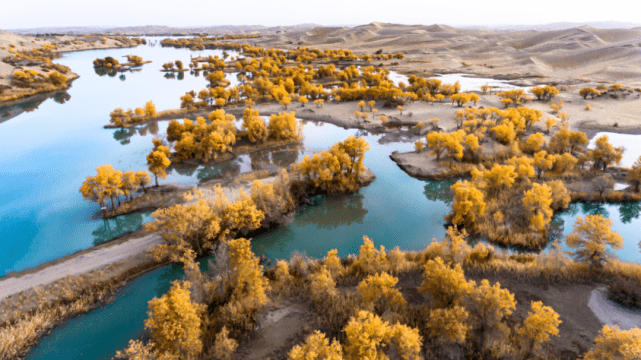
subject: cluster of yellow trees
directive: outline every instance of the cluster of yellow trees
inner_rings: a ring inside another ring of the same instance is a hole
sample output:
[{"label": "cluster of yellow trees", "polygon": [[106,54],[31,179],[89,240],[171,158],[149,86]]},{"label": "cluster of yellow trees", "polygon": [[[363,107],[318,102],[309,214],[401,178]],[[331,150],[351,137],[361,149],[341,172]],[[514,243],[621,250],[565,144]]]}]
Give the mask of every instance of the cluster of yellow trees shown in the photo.
[{"label": "cluster of yellow trees", "polygon": [[[335,339],[331,342],[320,330],[309,336],[304,343],[293,348],[289,354],[290,360],[325,359],[399,358],[403,359],[442,358],[454,354],[458,357],[502,358],[507,357],[529,359],[545,355],[544,344],[555,336],[560,336],[558,326],[562,321],[553,309],[539,301],[531,301],[529,314],[519,325],[511,315],[517,306],[513,294],[496,283],[492,285],[485,279],[480,284],[466,280],[463,269],[482,267],[504,266],[516,261],[495,253],[493,249],[480,243],[471,248],[466,242],[465,235],[450,227],[444,242],[434,242],[424,251],[417,253],[402,252],[397,247],[388,253],[384,248],[376,249],[372,241],[365,236],[358,256],[345,263],[336,258],[336,250],[329,251],[325,260],[304,265],[299,261],[279,262],[274,272],[273,289],[284,295],[293,288],[310,297],[320,316],[326,332],[342,340],[342,344]],[[622,331],[615,327],[605,326],[595,341],[595,347],[586,353],[586,359],[604,359],[622,355],[625,360],[641,356],[641,330]],[[407,275],[422,271],[423,279],[417,290],[424,295],[419,301],[409,302],[396,287],[399,280],[395,275]],[[339,289],[337,285],[353,284],[356,277],[362,279],[357,287],[357,294]],[[539,255],[541,262],[558,262],[557,255]],[[602,241],[595,237],[585,240],[592,251]],[[580,237],[582,226],[578,226],[572,235]],[[546,266],[534,260],[527,266]]]},{"label": "cluster of yellow trees", "polygon": [[125,200],[129,200],[141,189],[146,192],[145,186],[150,184],[151,180],[147,172],[143,171],[134,171],[132,170],[123,172],[115,169],[109,164],[105,164],[96,168],[97,176],[88,176],[80,188],[80,192],[85,199],[97,202],[101,207],[105,207],[105,201],[111,200],[112,209],[115,209],[114,199],[120,204],[120,197],[124,196]]},{"label": "cluster of yellow trees", "polygon": [[93,64],[95,68],[115,68],[120,66],[120,64],[117,60],[112,57],[108,57],[104,58],[98,58],[93,61]]},{"label": "cluster of yellow trees", "polygon": [[352,136],[341,142],[334,144],[330,150],[314,154],[311,158],[307,155],[299,162],[294,166],[299,175],[304,177],[306,184],[327,193],[338,193],[351,192],[357,190],[359,186],[359,177],[364,167],[363,162],[365,152],[369,150],[369,144],[362,138],[357,138]]},{"label": "cluster of yellow trees", "polygon": [[267,125],[256,109],[246,108],[243,115],[242,132],[238,132],[235,125],[235,117],[221,109],[210,112],[207,120],[202,117],[197,117],[195,122],[186,118],[182,124],[174,119],[170,122],[167,131],[167,141],[174,143],[174,151],[173,158],[179,161],[190,159],[200,159],[205,162],[216,159],[219,154],[231,151],[238,138],[246,138],[253,143],[264,143],[268,141],[297,141],[301,139],[300,126],[293,112],[287,113],[272,114]]},{"label": "cluster of yellow trees", "polygon": [[110,122],[116,126],[123,127],[128,127],[136,123],[151,119],[157,113],[155,105],[152,101],[146,103],[144,108],[139,107],[134,110],[131,109],[125,110],[121,108],[117,108],[110,113]]},{"label": "cluster of yellow trees", "polygon": [[[451,85],[432,79],[436,86],[430,88],[434,95],[426,91],[426,85],[418,85],[420,81],[415,81],[415,85],[407,87],[402,84],[398,87],[388,80],[389,70],[370,66],[358,68],[353,65],[338,71],[334,65],[322,66],[317,70],[311,65],[285,66],[286,58],[282,55],[275,58],[267,57],[260,59],[243,59],[234,64],[240,73],[241,84],[227,89],[225,87],[228,83],[222,70],[214,71],[206,75],[212,86],[199,92],[192,91],[181,97],[181,108],[190,109],[199,109],[209,105],[222,106],[229,103],[248,102],[267,100],[277,101],[286,108],[292,102],[297,101],[303,104],[311,100],[318,104],[320,100],[350,101],[368,99],[384,99],[402,103],[406,101],[420,100],[427,101],[440,101],[447,95],[459,96],[461,104],[471,101],[478,102],[478,95],[474,94],[455,95],[461,87],[457,84]],[[328,92],[319,81],[341,84]]]},{"label": "cluster of yellow trees", "polygon": [[[228,40],[232,38],[215,37],[211,38],[203,37],[192,37],[194,38],[166,39],[161,42],[161,46],[184,47],[192,49],[190,50],[219,49],[235,50],[241,52],[250,57],[259,57],[277,55],[286,55],[287,59],[299,62],[309,62],[315,60],[329,60],[350,61],[361,60],[366,61],[377,60],[404,59],[404,53],[386,54],[366,54],[359,56],[355,55],[352,50],[338,49],[339,50],[328,49],[322,50],[305,47],[299,47],[295,50],[287,51],[279,49],[266,49],[246,44],[223,42],[217,40]],[[241,36],[235,39],[249,39],[257,37],[249,34],[245,38]]]},{"label": "cluster of yellow trees", "polygon": [[589,87],[582,88],[579,93],[585,100],[589,95],[593,99],[596,97],[601,97],[609,92],[616,95],[615,93],[628,91],[629,92],[634,92],[636,89],[626,89],[620,84],[612,84],[609,88],[603,85],[600,85],[595,88]]},{"label": "cluster of yellow trees", "polygon": [[142,57],[134,55],[126,55],[126,59],[127,58],[129,63],[133,64],[133,66],[139,66],[144,64],[144,59],[143,61]]},{"label": "cluster of yellow trees", "polygon": [[[566,208],[571,198],[562,180],[596,177],[609,166],[620,163],[623,149],[613,147],[606,136],[598,137],[594,149],[587,149],[588,140],[584,133],[562,127],[548,139],[545,134],[531,131],[532,125],[542,121],[540,111],[522,107],[500,110],[492,107],[483,109],[468,108],[457,111],[455,118],[459,127],[457,131],[447,133],[431,131],[426,137],[427,143],[417,142],[416,149],[420,152],[425,146],[438,162],[445,153],[451,167],[462,166],[473,175],[471,181],[460,181],[452,187],[454,201],[452,213],[448,218],[453,224],[464,227],[471,233],[485,237],[504,245],[515,245],[531,248],[539,248],[547,243],[547,229],[554,211]],[[628,181],[637,188],[639,175],[632,169]],[[592,164],[592,172],[582,173],[587,164]],[[545,125],[548,129],[555,124],[549,118]]]},{"label": "cluster of yellow trees", "polygon": [[[517,304],[512,293],[498,284],[483,280],[479,283],[467,280],[464,271],[480,268],[514,266],[536,273],[550,264],[566,263],[570,267],[576,267],[572,261],[557,259],[558,254],[541,254],[527,262],[515,260],[513,255],[501,254],[480,243],[470,248],[464,235],[450,228],[445,239],[420,252],[403,252],[396,248],[388,252],[384,247],[377,249],[372,240],[366,237],[358,255],[345,261],[338,258],[336,250],[331,250],[323,260],[312,260],[299,256],[292,257],[289,262],[281,260],[265,274],[246,239],[222,240],[216,250],[216,263],[210,262],[211,273],[203,274],[194,260],[195,254],[188,248],[178,260],[184,263],[186,280],[175,282],[167,294],[149,302],[149,317],[145,324],[151,335],[151,342],[131,341],[128,349],[118,353],[118,358],[133,359],[159,358],[166,359],[196,359],[200,358],[231,359],[238,346],[238,341],[255,327],[256,314],[270,297],[309,298],[318,317],[317,325],[321,328],[308,336],[302,344],[294,346],[288,354],[290,360],[325,359],[409,359],[454,357],[496,359],[506,357],[528,359],[549,355],[545,344],[560,334],[559,326],[562,322],[553,308],[538,301],[531,301],[527,317],[521,322],[512,315]],[[585,359],[634,359],[641,355],[641,330],[622,331],[615,327],[605,326],[595,340],[595,346],[585,354]],[[402,292],[397,286],[400,278],[412,279],[421,274],[423,279],[416,288],[418,296],[407,297],[407,279]],[[184,234],[176,234],[176,239],[184,238]]]},{"label": "cluster of yellow trees", "polygon": [[43,85],[47,83],[53,84],[54,86],[58,86],[63,85],[67,82],[67,78],[64,74],[59,72],[55,70],[48,73],[42,73],[35,70],[28,69],[24,70],[17,70],[13,72],[12,77],[12,83],[20,87],[33,87],[41,84]]},{"label": "cluster of yellow trees", "polygon": [[[213,46],[212,43],[219,44],[219,40],[229,40],[250,39],[254,39],[262,37],[261,35],[244,35],[236,34],[234,35],[227,35],[215,37],[196,37],[186,38],[170,39],[168,38],[161,41],[161,46],[169,46],[179,48],[185,47],[194,50],[203,50],[207,47],[208,48],[216,48],[220,46]],[[232,45],[238,45],[237,43]]]}]

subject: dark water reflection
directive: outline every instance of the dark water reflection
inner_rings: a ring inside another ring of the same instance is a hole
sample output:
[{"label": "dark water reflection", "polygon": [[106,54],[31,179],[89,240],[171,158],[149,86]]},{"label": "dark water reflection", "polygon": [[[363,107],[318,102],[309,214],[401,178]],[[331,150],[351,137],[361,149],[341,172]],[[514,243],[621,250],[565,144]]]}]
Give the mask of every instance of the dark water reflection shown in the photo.
[{"label": "dark water reflection", "polygon": [[149,221],[151,212],[146,212],[142,213],[137,213],[125,215],[110,219],[101,219],[101,225],[92,232],[94,239],[93,244],[96,245],[110,240],[125,234],[139,229],[143,223]]},{"label": "dark water reflection", "polygon": [[641,214],[641,203],[637,202],[631,202],[627,203],[619,204],[619,211],[622,223],[627,224],[631,223],[634,220],[638,219]]},{"label": "dark water reflection", "polygon": [[[318,228],[330,229],[335,229],[341,226],[348,226],[354,224],[363,224],[364,219],[368,212],[363,206],[363,202],[364,196],[358,192],[354,194],[340,195],[331,197],[319,196],[313,198],[311,205],[306,206],[307,209],[302,211],[295,221],[299,226],[314,225]],[[311,207],[318,207],[319,211],[307,211]]]},{"label": "dark water reflection", "polygon": [[41,104],[51,98],[58,104],[64,104],[71,99],[71,95],[65,91],[58,91],[56,92],[36,95],[24,100],[19,99],[8,104],[0,105],[0,124],[4,122],[12,119],[24,113],[28,113],[37,110]]},{"label": "dark water reflection", "polygon": [[456,180],[450,180],[446,181],[427,181],[424,187],[424,194],[427,199],[431,201],[440,201],[448,205],[450,205],[452,201],[452,195],[450,187],[456,183]]}]

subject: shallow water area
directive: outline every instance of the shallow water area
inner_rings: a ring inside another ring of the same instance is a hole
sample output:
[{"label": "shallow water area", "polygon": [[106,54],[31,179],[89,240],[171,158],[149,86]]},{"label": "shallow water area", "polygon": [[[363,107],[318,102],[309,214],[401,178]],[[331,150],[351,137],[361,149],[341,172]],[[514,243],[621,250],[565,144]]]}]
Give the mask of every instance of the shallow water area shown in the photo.
[{"label": "shallow water area", "polygon": [[[481,86],[488,84],[491,87],[493,92],[506,90],[523,89],[527,92],[529,88],[510,84],[510,81],[479,77],[474,77],[473,75],[461,73],[454,73],[452,74],[436,74],[432,76],[427,76],[427,78],[432,78],[440,80],[445,84],[453,84],[458,81],[461,86],[461,92],[467,92],[474,91],[481,92]],[[403,82],[407,85],[409,85],[409,76],[398,73],[399,72],[391,71],[388,77],[397,87],[400,82]]]},{"label": "shallow water area", "polygon": [[[192,52],[188,50],[141,45],[135,48],[95,50],[67,53],[56,61],[69,67],[80,76],[62,96],[56,96],[34,105],[27,100],[29,112],[11,112],[15,116],[0,122],[0,133],[3,140],[3,150],[0,154],[0,219],[0,238],[11,239],[0,256],[0,277],[11,271],[20,271],[92,246],[106,237],[92,235],[103,227],[103,220],[95,220],[96,205],[82,199],[78,190],[86,176],[93,175],[97,166],[108,163],[120,170],[147,170],[145,155],[152,149],[151,136],[165,132],[167,123],[149,124],[130,129],[102,129],[108,122],[110,112],[118,107],[129,108],[142,107],[149,99],[154,102],[158,111],[179,108],[180,98],[187,91],[204,89],[208,82],[204,77],[186,73],[183,80],[165,78],[159,70],[163,63],[180,59],[187,65],[190,56],[207,55],[222,55],[222,51],[212,50]],[[137,55],[154,62],[142,66],[140,71],[124,73],[124,82],[118,74],[100,76],[93,67],[93,59],[111,56],[123,62],[127,54]],[[229,166],[220,166],[173,172],[166,181],[195,184],[198,179],[224,172]],[[232,84],[238,82],[233,74],[227,74]],[[134,137],[134,133],[150,135]]]}]

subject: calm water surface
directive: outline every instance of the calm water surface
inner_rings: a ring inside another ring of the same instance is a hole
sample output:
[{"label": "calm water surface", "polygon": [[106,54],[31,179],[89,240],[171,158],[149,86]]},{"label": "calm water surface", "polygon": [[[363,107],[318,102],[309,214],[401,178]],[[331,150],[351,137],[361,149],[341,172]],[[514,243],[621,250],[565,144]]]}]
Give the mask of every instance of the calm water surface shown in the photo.
[{"label": "calm water surface", "polygon": [[[126,130],[103,129],[110,111],[117,107],[134,108],[152,99],[158,110],[177,108],[181,94],[206,87],[206,79],[188,74],[181,78],[166,79],[158,69],[163,63],[179,59],[186,63],[191,55],[217,55],[219,51],[192,52],[180,49],[141,46],[134,49],[97,50],[66,54],[60,61],[82,76],[61,99],[69,98],[64,104],[51,100],[44,101],[36,111],[26,112],[0,123],[0,133],[5,143],[0,159],[0,237],[5,241],[0,259],[0,273],[22,270],[91,246],[137,228],[150,219],[148,214],[132,214],[107,221],[91,219],[98,206],[82,200],[78,189],[85,177],[94,174],[97,165],[110,163],[120,170],[146,169],[145,155],[152,149],[151,137],[165,133],[167,121]],[[304,146],[299,149],[269,152],[247,156],[213,167],[176,167],[165,181],[196,185],[198,180],[248,171],[254,165],[264,161],[286,166],[305,155],[326,149],[336,142],[353,135],[363,136],[371,145],[364,162],[377,176],[375,182],[355,194],[333,198],[319,198],[313,206],[303,207],[292,224],[263,234],[253,240],[254,251],[274,259],[288,257],[296,250],[318,258],[335,247],[341,255],[357,252],[364,234],[371,237],[377,245],[414,250],[427,246],[432,238],[441,238],[445,233],[443,218],[450,210],[449,183],[416,180],[405,174],[389,157],[392,151],[411,151],[413,143],[387,142],[384,135],[372,135],[327,124],[307,122],[304,126]],[[136,279],[116,294],[114,301],[104,307],[73,319],[43,338],[27,359],[109,359],[131,339],[142,335],[148,300],[166,292],[172,280],[182,277],[181,267],[167,266],[148,273]],[[126,54],[134,54],[153,61],[138,72],[125,74],[124,82],[119,77],[99,76],[93,71],[92,62],[97,57],[113,56],[117,58]],[[626,237],[626,249],[619,253],[622,259],[639,261],[634,231],[641,225],[637,211],[627,211],[629,221],[615,222],[615,229]],[[556,216],[558,224],[563,222],[563,232],[568,233],[575,217],[582,214],[583,208]],[[607,208],[612,219],[619,216],[617,208]]]}]

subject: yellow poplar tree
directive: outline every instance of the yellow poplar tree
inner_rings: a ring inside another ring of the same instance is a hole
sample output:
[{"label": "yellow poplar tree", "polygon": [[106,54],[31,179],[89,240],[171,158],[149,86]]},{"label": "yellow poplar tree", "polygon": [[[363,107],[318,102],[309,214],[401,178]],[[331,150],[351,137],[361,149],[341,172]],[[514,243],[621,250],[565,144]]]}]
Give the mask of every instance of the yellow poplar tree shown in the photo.
[{"label": "yellow poplar tree", "polygon": [[635,360],[641,358],[641,329],[637,328],[625,331],[620,330],[617,325],[613,326],[605,325],[598,335],[595,339],[595,345],[593,349],[587,352],[584,358],[586,360]]},{"label": "yellow poplar tree", "polygon": [[526,209],[532,214],[530,217],[530,226],[537,231],[543,231],[551,220],[553,213],[551,207],[552,201],[552,195],[551,188],[546,184],[542,184],[534,183],[531,189],[525,192],[524,195],[523,202]]},{"label": "yellow poplar tree", "polygon": [[405,306],[406,302],[399,290],[394,288],[399,279],[384,272],[383,273],[369,276],[360,283],[358,287],[358,290],[365,303],[368,308],[373,308],[377,307],[383,311],[387,309],[394,309]]},{"label": "yellow poplar tree", "polygon": [[324,334],[317,330],[313,334],[308,336],[303,344],[295,346],[289,353],[288,356],[290,360],[343,360],[342,347],[339,342],[334,339],[331,344]]},{"label": "yellow poplar tree", "polygon": [[433,260],[429,260],[425,265],[422,283],[418,290],[430,296],[433,300],[436,307],[444,308],[461,304],[465,297],[467,297],[473,289],[473,283],[468,283],[465,278],[462,268],[457,263],[453,268],[446,265],[440,257],[437,257]]},{"label": "yellow poplar tree", "polygon": [[531,305],[533,312],[528,313],[528,315],[519,331],[519,335],[522,337],[523,341],[522,351],[526,359],[530,357],[535,349],[545,342],[549,341],[551,336],[559,336],[558,326],[562,321],[559,320],[559,314],[554,311],[551,307],[545,306],[539,301],[536,302],[532,301]]},{"label": "yellow poplar tree", "polygon": [[145,104],[145,115],[148,119],[149,118],[153,116],[157,113],[156,108],[153,102],[151,101],[150,101]]},{"label": "yellow poplar tree", "polygon": [[482,350],[487,340],[488,335],[495,331],[499,331],[506,326],[502,322],[506,316],[511,315],[516,306],[516,302],[513,295],[506,289],[501,289],[498,282],[494,286],[490,286],[488,280],[484,278],[479,286],[472,291],[470,298],[470,306],[467,307],[472,316],[475,331],[479,337],[478,342]]},{"label": "yellow poplar tree", "polygon": [[577,217],[574,227],[574,231],[566,237],[566,241],[567,245],[574,249],[574,256],[581,261],[586,261],[590,263],[591,267],[600,267],[608,258],[608,246],[614,249],[621,249],[623,246],[623,238],[617,233],[611,230],[612,224],[612,220],[606,218],[600,215],[587,215],[585,218]]},{"label": "yellow poplar tree", "polygon": [[404,360],[416,359],[420,353],[422,341],[417,329],[413,329],[403,325],[397,324],[393,327],[379,317],[367,311],[359,311],[356,317],[351,318],[344,330],[347,338],[345,349],[345,359],[350,360],[373,359],[387,359],[384,350],[388,345],[393,344],[400,358]]},{"label": "yellow poplar tree", "polygon": [[470,330],[470,326],[468,323],[469,314],[464,307],[458,306],[452,306],[452,307],[440,309],[432,309],[429,314],[427,325],[427,332],[431,337],[435,338],[442,343],[450,343],[463,344],[465,341]]},{"label": "yellow poplar tree", "polygon": [[258,111],[250,108],[245,108],[243,116],[243,122],[242,127],[248,131],[248,137],[251,142],[264,142],[268,136],[267,127],[262,117],[260,116]]},{"label": "yellow poplar tree", "polygon": [[179,282],[175,281],[167,294],[159,298],[155,298],[149,302],[149,317],[145,322],[145,327],[150,330],[151,336],[155,343],[156,348],[162,353],[169,353],[185,359],[194,359],[202,352],[201,329],[201,317],[205,310],[205,306],[194,303],[190,300],[189,282]]},{"label": "yellow poplar tree", "polygon": [[622,158],[623,148],[619,147],[615,148],[609,143],[609,139],[607,135],[604,135],[596,139],[595,147],[592,151],[592,160],[598,165],[605,171],[606,167],[615,163],[618,164]]},{"label": "yellow poplar tree", "polygon": [[459,181],[450,187],[453,192],[453,199],[452,212],[449,216],[450,220],[453,224],[458,225],[466,223],[471,224],[475,221],[477,216],[481,216],[484,214],[486,205],[483,192],[478,189],[475,185],[466,180],[462,181]]},{"label": "yellow poplar tree", "polygon": [[166,170],[171,163],[167,156],[164,152],[152,150],[147,156],[147,162],[149,171],[155,175],[155,182],[158,187],[158,177],[165,179],[167,175]]},{"label": "yellow poplar tree", "polygon": [[641,184],[641,157],[639,157],[628,171],[628,173],[626,178],[626,182],[632,186],[634,187],[635,192],[639,192],[639,187]]},{"label": "yellow poplar tree", "polygon": [[322,266],[319,271],[309,276],[310,284],[310,296],[313,301],[317,303],[325,303],[332,300],[329,299],[337,294],[336,288],[336,284],[333,278],[326,266]]}]

